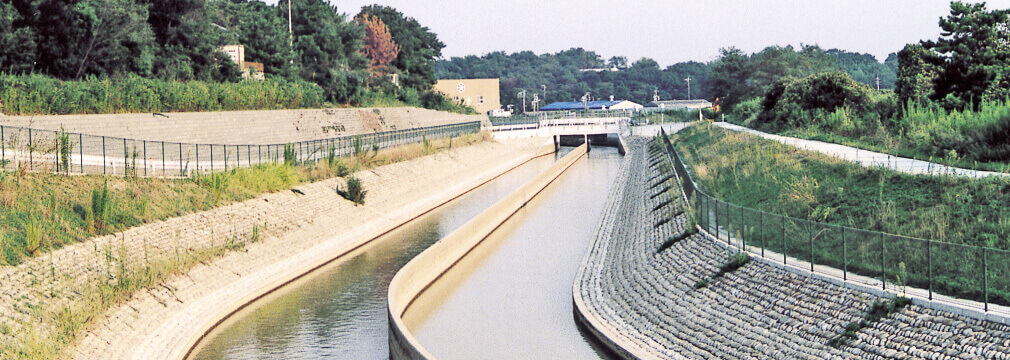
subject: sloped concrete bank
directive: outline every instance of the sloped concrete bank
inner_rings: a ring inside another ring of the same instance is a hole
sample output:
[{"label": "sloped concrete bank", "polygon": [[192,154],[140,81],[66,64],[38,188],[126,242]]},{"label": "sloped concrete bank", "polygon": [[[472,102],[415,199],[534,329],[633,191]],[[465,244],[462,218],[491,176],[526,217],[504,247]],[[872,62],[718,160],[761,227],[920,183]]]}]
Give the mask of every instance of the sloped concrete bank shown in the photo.
[{"label": "sloped concrete bank", "polygon": [[390,108],[305,109],[240,111],[159,113],[16,116],[0,117],[0,125],[26,127],[53,131],[64,130],[68,132],[141,140],[192,143],[240,145],[273,144],[331,138],[349,135],[478,121],[488,126],[487,115],[465,115],[410,107]]},{"label": "sloped concrete bank", "polygon": [[391,281],[388,289],[389,345],[391,359],[430,359],[434,358],[410,332],[402,318],[404,314],[417,297],[478,246],[493,232],[586,154],[587,146],[583,145],[574,150],[536,177],[421,253],[400,269]]},{"label": "sloped concrete bank", "polygon": [[[48,284],[59,297],[71,297],[84,279],[109,277],[102,253],[89,250],[128,239],[125,257],[142,259],[149,251],[153,257],[205,246],[215,241],[212,234],[247,230],[257,225],[270,229],[260,241],[168,280],[159,287],[138,293],[128,302],[107,312],[72,350],[72,358],[84,359],[184,359],[198,341],[223,320],[249,303],[369,242],[387,232],[455,198],[536,157],[553,154],[553,145],[545,145],[543,139],[531,139],[521,142],[483,144],[458,148],[434,155],[358,173],[369,193],[365,206],[355,206],[335,193],[334,187],[343,184],[339,178],[298,187],[303,195],[286,192],[271,194],[238,204],[140,227],[118,234],[67,247],[54,253],[55,272],[75,272],[71,282]],[[4,274],[14,288],[30,289],[25,276],[12,276],[24,270],[30,272],[49,268],[49,261],[34,260]],[[219,223],[229,224],[223,230]]]},{"label": "sloped concrete bank", "polygon": [[[686,215],[671,216],[686,209],[675,180],[664,181],[656,168],[651,166],[660,154],[651,152],[642,137],[629,140],[626,181],[614,188],[597,235],[577,277],[573,293],[578,318],[587,326],[589,333],[611,347],[619,356],[631,359],[851,359],[1010,359],[1010,327],[911,305],[859,331],[851,341],[838,347],[828,346],[830,340],[844,333],[846,325],[861,320],[874,302],[883,298],[777,268],[755,260],[713,281],[712,276],[735,252],[700,233],[688,236],[659,251],[668,238],[678,238],[689,226]],[[704,279],[708,286],[698,286]]]}]

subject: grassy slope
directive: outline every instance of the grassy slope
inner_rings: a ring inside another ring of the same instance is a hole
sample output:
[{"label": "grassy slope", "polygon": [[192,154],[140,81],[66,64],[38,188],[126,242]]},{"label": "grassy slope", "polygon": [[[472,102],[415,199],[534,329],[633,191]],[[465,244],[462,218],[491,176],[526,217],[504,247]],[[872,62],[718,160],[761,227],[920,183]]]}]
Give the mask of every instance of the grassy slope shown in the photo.
[{"label": "grassy slope", "polygon": [[[301,183],[315,181],[336,176],[341,172],[339,166],[351,169],[368,168],[410,159],[448,147],[448,140],[434,140],[426,148],[424,144],[414,144],[386,150],[359,157],[340,159],[331,165],[324,160],[318,163],[289,166],[281,164],[267,164],[189,179],[130,178],[93,176],[65,176],[46,174],[0,171],[0,261],[0,265],[16,265],[26,258],[44,253],[49,249],[82,241],[92,236],[114,232],[153,221],[203,210],[252,198],[260,194],[287,189]],[[86,211],[92,207],[92,191],[103,188],[107,181],[110,200],[106,220],[100,224],[87,221]],[[455,140],[457,145],[475,142],[484,139],[479,134]]]},{"label": "grassy slope", "polygon": [[1010,249],[1010,180],[997,178],[975,180],[956,178],[907,175],[885,170],[864,168],[819,154],[800,150],[771,141],[707,126],[695,126],[681,132],[674,142],[692,168],[697,180],[706,192],[732,203],[779,214],[888,233],[955,243]]},{"label": "grassy slope", "polygon": [[[6,207],[0,212],[0,234],[6,239],[4,247],[24,247],[24,232],[27,224],[39,218],[55,225],[41,226],[43,239],[62,239],[55,246],[84,240],[91,236],[87,225],[71,208],[74,202],[89,202],[92,191],[108,182],[113,205],[108,228],[101,232],[111,232],[157,219],[180,215],[251,198],[263,193],[286,189],[301,183],[320,180],[342,174],[344,169],[352,170],[376,167],[443,151],[454,146],[472,145],[489,139],[487,132],[454,138],[407,145],[329,162],[291,166],[281,164],[260,166],[221,173],[192,180],[137,179],[89,176],[71,177],[37,174],[17,174],[0,172],[0,199],[11,202],[20,208]],[[119,263],[112,279],[97,279],[71,303],[47,307],[39,306],[32,314],[32,322],[26,324],[14,334],[4,325],[0,325],[0,335],[13,337],[12,341],[0,341],[0,359],[50,359],[67,357],[65,351],[110,308],[131,298],[136,292],[157,286],[170,276],[182,273],[199,263],[208,261],[259,240],[258,232],[254,228],[249,238],[235,238],[211,248],[186,250],[184,254],[164,259],[151,259],[144,265]],[[105,249],[107,256],[117,257],[117,249]],[[14,258],[19,261],[30,254],[20,254]],[[43,241],[40,255],[50,243]],[[33,199],[53,199],[57,201],[33,201]]]}]

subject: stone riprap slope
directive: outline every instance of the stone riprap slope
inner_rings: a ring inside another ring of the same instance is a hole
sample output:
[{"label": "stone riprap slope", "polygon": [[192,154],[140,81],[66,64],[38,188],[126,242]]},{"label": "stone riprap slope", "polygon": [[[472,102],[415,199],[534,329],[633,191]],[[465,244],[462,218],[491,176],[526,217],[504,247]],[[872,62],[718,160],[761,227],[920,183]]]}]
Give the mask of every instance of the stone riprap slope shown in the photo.
[{"label": "stone riprap slope", "polygon": [[[754,261],[716,280],[709,279],[734,254],[732,250],[701,234],[689,236],[657,254],[658,250],[669,237],[683,233],[688,225],[686,214],[664,221],[685,208],[674,177],[665,184],[654,185],[665,177],[654,165],[662,154],[648,150],[646,139],[633,139],[622,170],[626,179],[615,186],[596,239],[577,278],[577,301],[584,304],[583,315],[600,323],[604,334],[616,334],[610,340],[638,357],[668,359],[826,359],[859,358],[873,359],[908,358],[939,359],[1010,359],[1010,327],[957,316],[912,305],[857,333],[857,338],[837,349],[826,344],[844,332],[846,325],[859,320],[879,298]],[[709,280],[708,286],[696,290],[698,280]],[[674,192],[663,193],[669,185]]]},{"label": "stone riprap slope", "polygon": [[[181,256],[234,241],[246,241],[257,227],[261,240],[247,244],[217,260],[200,264],[181,276],[175,276],[152,289],[138,292],[126,303],[98,316],[96,328],[86,331],[72,357],[83,359],[170,358],[178,355],[177,348],[188,348],[184,331],[221,315],[215,306],[249,296],[247,292],[279,280],[271,278],[286,271],[294,271],[330,251],[339,251],[401,223],[451,197],[517,165],[544,147],[541,139],[507,143],[486,142],[357,173],[368,193],[365,206],[357,206],[338,195],[333,188],[346,186],[343,179],[337,178],[296,187],[302,194],[284,191],[208,211],[152,223],[65,247],[17,266],[0,268],[0,329],[0,341],[12,341],[19,332],[27,331],[25,324],[38,323],[38,311],[57,309],[64,305],[72,306],[98,282],[117,279],[120,267],[134,269],[152,262],[170,261]],[[36,329],[44,333],[49,330],[44,324]]]},{"label": "stone riprap slope", "polygon": [[237,145],[279,144],[359,134],[476,121],[487,121],[487,115],[464,115],[417,108],[404,107],[398,108],[297,109],[290,110],[234,111],[206,112],[81,115],[16,116],[0,117],[0,125],[27,127],[45,130],[64,130],[68,132],[142,140],[188,143]]}]

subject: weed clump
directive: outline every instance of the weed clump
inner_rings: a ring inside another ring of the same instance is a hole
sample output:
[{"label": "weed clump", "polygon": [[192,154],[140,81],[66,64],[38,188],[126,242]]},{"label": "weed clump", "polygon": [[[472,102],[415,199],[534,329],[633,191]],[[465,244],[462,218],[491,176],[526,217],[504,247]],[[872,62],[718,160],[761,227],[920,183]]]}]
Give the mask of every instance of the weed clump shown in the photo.
[{"label": "weed clump", "polygon": [[338,187],[335,191],[346,199],[351,201],[359,205],[364,204],[367,191],[363,189],[360,179],[353,176],[347,177],[347,187],[344,191]]},{"label": "weed clump", "polygon": [[862,319],[851,323],[847,325],[843,333],[829,340],[828,345],[832,347],[837,348],[856,338],[856,333],[863,329],[871,326],[882,319],[902,309],[911,303],[910,298],[901,297],[897,297],[889,301],[875,301]]}]

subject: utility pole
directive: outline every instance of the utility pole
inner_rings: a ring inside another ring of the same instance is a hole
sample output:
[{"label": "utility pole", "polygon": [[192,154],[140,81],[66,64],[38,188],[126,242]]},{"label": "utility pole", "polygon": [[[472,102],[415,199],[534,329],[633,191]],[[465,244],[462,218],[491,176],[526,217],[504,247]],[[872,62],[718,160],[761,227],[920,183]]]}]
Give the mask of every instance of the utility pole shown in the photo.
[{"label": "utility pole", "polygon": [[582,99],[581,99],[584,104],[584,109],[588,111],[588,102],[592,93],[588,92],[583,95]]},{"label": "utility pole", "polygon": [[517,94],[517,97],[521,96],[522,98],[523,104],[522,102],[523,108],[523,114],[527,113],[526,112],[526,104],[525,102],[526,90],[523,90]]},{"label": "utility pole", "polygon": [[877,91],[880,91],[880,79],[879,75],[876,75],[876,81],[875,79]]},{"label": "utility pole", "polygon": [[547,97],[546,90],[546,85],[541,85],[543,90],[543,101],[546,101]]},{"label": "utility pole", "polygon": [[688,100],[691,100],[691,96],[690,85],[691,79],[689,75],[685,80],[687,82],[688,90]]},{"label": "utility pole", "polygon": [[533,107],[533,111],[535,114],[538,110],[538,105],[540,101],[539,96],[539,94],[535,93],[533,95],[532,103],[531,101]]},{"label": "utility pole", "polygon": [[289,14],[288,18],[289,22],[289,45],[293,50],[293,34],[292,17],[291,2],[294,0],[288,0],[288,10]]}]

